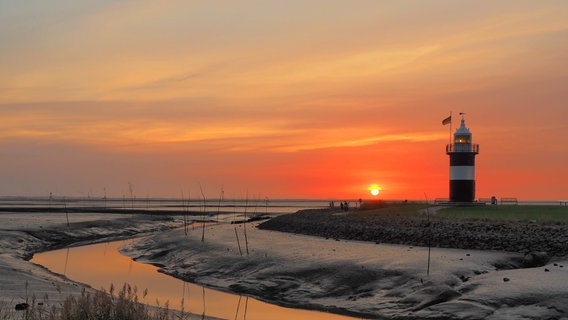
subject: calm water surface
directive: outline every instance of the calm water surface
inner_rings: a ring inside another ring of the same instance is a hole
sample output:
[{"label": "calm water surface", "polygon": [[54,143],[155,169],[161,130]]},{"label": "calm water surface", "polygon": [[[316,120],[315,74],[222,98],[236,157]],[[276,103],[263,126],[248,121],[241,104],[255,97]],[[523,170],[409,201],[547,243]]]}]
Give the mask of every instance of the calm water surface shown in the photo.
[{"label": "calm water surface", "polygon": [[63,274],[72,280],[88,284],[94,288],[102,288],[108,291],[111,283],[118,289],[125,283],[136,286],[141,294],[147,288],[148,295],[143,302],[155,305],[157,298],[162,306],[168,300],[170,308],[227,319],[258,320],[262,319],[287,320],[346,320],[355,318],[313,311],[285,308],[262,302],[255,299],[209,289],[180,280],[157,272],[157,267],[137,262],[126,256],[121,255],[117,249],[122,245],[133,240],[126,240],[57,250],[36,254],[31,261],[44,266],[56,273]]}]

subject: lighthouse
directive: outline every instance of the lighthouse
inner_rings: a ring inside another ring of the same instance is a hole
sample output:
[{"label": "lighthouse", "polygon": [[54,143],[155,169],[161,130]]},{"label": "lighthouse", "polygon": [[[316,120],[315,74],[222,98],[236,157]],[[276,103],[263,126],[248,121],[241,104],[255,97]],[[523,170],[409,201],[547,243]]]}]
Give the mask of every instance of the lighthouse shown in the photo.
[{"label": "lighthouse", "polygon": [[462,203],[473,202],[475,198],[475,157],[479,151],[479,145],[472,143],[472,135],[469,129],[466,127],[464,118],[462,113],[461,125],[454,134],[453,143],[446,146],[446,152],[450,160],[450,185],[449,198],[450,202],[458,202]]}]

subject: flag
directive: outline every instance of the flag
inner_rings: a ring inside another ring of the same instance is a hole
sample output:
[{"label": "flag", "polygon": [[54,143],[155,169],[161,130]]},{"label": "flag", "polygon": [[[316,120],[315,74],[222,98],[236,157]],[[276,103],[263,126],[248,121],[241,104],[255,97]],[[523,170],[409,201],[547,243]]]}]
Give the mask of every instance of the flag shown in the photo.
[{"label": "flag", "polygon": [[446,125],[451,123],[451,117],[452,119],[451,114],[450,116],[446,118],[442,121],[442,125]]}]

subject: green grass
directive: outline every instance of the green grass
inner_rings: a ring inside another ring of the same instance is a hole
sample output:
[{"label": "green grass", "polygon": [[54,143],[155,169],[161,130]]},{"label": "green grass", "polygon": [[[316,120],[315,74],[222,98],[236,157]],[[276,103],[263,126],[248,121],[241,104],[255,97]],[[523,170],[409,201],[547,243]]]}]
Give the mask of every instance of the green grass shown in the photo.
[{"label": "green grass", "polygon": [[494,220],[515,221],[559,222],[568,224],[568,206],[540,205],[485,205],[487,206],[465,207],[457,207],[445,208],[438,211],[436,215],[452,218],[461,218],[484,219]]},{"label": "green grass", "polygon": [[419,214],[420,210],[426,209],[429,205],[417,203],[408,202],[410,203],[389,203],[381,201],[376,201],[372,202],[365,202],[361,207],[361,209],[351,214],[356,216],[361,217],[377,215],[414,215]]},{"label": "green grass", "polygon": [[[542,223],[568,223],[568,206],[552,205],[488,205],[484,206],[473,206],[453,207],[441,209],[437,211],[436,216],[459,219],[473,219],[490,220],[513,221],[534,221]],[[402,215],[410,216],[423,214],[427,205],[418,203],[390,203],[382,201],[364,202],[361,209],[350,214],[355,217],[368,217],[376,215]],[[432,208],[430,212],[434,211]]]}]

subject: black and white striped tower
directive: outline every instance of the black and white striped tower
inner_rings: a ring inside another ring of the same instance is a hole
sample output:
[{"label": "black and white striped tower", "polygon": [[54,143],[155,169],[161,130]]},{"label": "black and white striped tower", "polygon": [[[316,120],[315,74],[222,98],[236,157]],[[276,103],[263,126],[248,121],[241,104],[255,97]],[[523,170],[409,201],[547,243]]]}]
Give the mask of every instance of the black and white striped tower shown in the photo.
[{"label": "black and white striped tower", "polygon": [[473,202],[475,198],[475,157],[479,151],[479,146],[476,144],[472,144],[472,134],[465,125],[465,121],[462,113],[461,125],[454,134],[454,143],[446,145],[446,152],[450,158],[450,202]]}]

